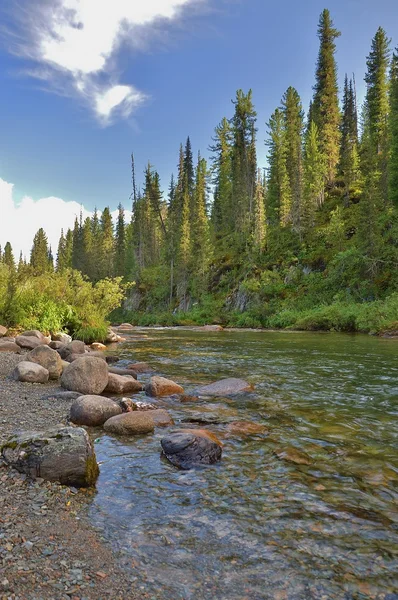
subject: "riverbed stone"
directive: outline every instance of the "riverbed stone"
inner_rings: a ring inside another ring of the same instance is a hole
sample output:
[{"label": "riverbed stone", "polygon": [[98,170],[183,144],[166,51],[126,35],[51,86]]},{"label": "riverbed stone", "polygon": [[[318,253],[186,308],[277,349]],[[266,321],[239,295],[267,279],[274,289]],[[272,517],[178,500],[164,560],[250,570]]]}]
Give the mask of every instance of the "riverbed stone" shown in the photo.
[{"label": "riverbed stone", "polygon": [[308,454],[293,447],[287,447],[285,448],[279,448],[274,450],[274,454],[281,460],[298,464],[308,465],[311,464],[311,460]]},{"label": "riverbed stone", "polygon": [[59,353],[62,359],[70,361],[70,357],[73,355],[83,355],[86,351],[86,347],[83,341],[78,340],[74,340],[58,350]]},{"label": "riverbed stone", "polygon": [[72,342],[72,337],[69,335],[63,332],[58,332],[52,336],[52,340],[55,341],[60,342],[65,345],[66,345]]},{"label": "riverbed stone", "polygon": [[61,386],[68,390],[79,392],[84,395],[101,394],[106,388],[108,381],[108,370],[106,362],[99,358],[95,357],[81,357],[70,363],[68,367],[64,369],[61,379]]},{"label": "riverbed stone", "polygon": [[54,350],[59,350],[65,346],[65,344],[60,341],[52,341],[49,343],[49,347]]},{"label": "riverbed stone", "polygon": [[154,410],[150,410],[150,415],[154,421],[156,427],[165,427],[170,426],[174,424],[174,422],[171,416],[166,409],[156,409]]},{"label": "riverbed stone", "polygon": [[62,425],[53,427],[41,432],[27,432],[10,438],[2,447],[2,454],[8,464],[15,468],[16,470],[33,478],[40,478],[50,481],[57,481],[63,484],[78,487],[88,487],[94,485],[99,473],[98,465],[96,459],[94,450],[87,433],[82,427],[67,427]]},{"label": "riverbed stone", "polygon": [[188,429],[181,429],[162,438],[161,443],[163,453],[172,464],[182,469],[189,469],[197,466],[213,464],[221,460],[222,452],[222,444],[214,434],[206,430],[200,429],[196,430]]},{"label": "riverbed stone", "polygon": [[135,435],[146,434],[154,431],[155,423],[151,415],[153,411],[133,411],[112,417],[105,422],[104,426],[104,430],[110,433],[121,435]]},{"label": "riverbed stone", "polygon": [[146,385],[145,389],[146,395],[156,397],[163,396],[169,396],[175,394],[184,394],[184,389],[179,385],[173,381],[159,376],[151,377],[150,382]]},{"label": "riverbed stone", "polygon": [[5,352],[20,353],[21,349],[19,345],[12,341],[4,338],[3,338],[1,339],[0,340],[0,352]]},{"label": "riverbed stone", "polygon": [[228,424],[227,429],[228,433],[232,435],[240,436],[244,436],[255,435],[266,433],[269,431],[266,426],[258,423],[247,421],[235,421]]},{"label": "riverbed stone", "polygon": [[135,379],[137,379],[137,375],[133,370],[129,369],[125,369],[117,367],[108,367],[109,374],[110,373],[112,373],[118,375],[133,377]]},{"label": "riverbed stone", "polygon": [[215,325],[207,325],[203,326],[203,330],[206,331],[217,331],[215,332],[223,331],[223,327],[221,325],[217,325],[217,324]]},{"label": "riverbed stone", "polygon": [[27,360],[38,364],[48,370],[50,379],[58,379],[61,375],[63,370],[62,361],[61,357],[57,351],[52,349],[46,345],[41,345],[29,352],[27,356]]},{"label": "riverbed stone", "polygon": [[5,326],[1,325],[0,326],[0,338],[1,338],[7,335],[7,333],[8,329]]},{"label": "riverbed stone", "polygon": [[49,379],[49,371],[40,365],[34,362],[26,361],[20,361],[16,366],[12,374],[12,378],[18,381],[32,383],[46,383]]},{"label": "riverbed stone", "polygon": [[225,378],[227,379],[220,380],[211,384],[199,387],[191,394],[194,396],[202,396],[225,397],[253,390],[253,386],[245,380],[234,378]]},{"label": "riverbed stone", "polygon": [[43,343],[48,345],[51,340],[51,336],[46,336],[41,332],[38,330],[27,330],[21,333],[21,335],[25,337],[34,337],[40,340]]},{"label": "riverbed stone", "polygon": [[20,335],[15,338],[16,345],[17,344],[22,348],[30,350],[32,350],[37,347],[46,343],[34,336],[26,336]]},{"label": "riverbed stone", "polygon": [[132,324],[128,323],[123,323],[117,327],[119,328],[117,329],[130,330],[134,330],[134,326]]},{"label": "riverbed stone", "polygon": [[102,351],[106,350],[106,345],[99,342],[95,342],[90,345],[90,348],[95,351]]},{"label": "riverbed stone", "polygon": [[143,384],[138,381],[132,377],[119,375],[109,372],[108,377],[108,382],[104,392],[109,393],[122,394],[131,393],[135,393],[139,392],[143,390]]},{"label": "riverbed stone", "polygon": [[110,418],[117,415],[122,414],[122,409],[118,403],[106,397],[95,395],[84,395],[76,399],[72,405],[70,411],[70,418],[71,422],[77,425],[90,426],[94,427],[101,426]]},{"label": "riverbed stone", "polygon": [[106,344],[117,343],[118,341],[118,335],[110,328],[109,327],[108,332],[105,341]]}]

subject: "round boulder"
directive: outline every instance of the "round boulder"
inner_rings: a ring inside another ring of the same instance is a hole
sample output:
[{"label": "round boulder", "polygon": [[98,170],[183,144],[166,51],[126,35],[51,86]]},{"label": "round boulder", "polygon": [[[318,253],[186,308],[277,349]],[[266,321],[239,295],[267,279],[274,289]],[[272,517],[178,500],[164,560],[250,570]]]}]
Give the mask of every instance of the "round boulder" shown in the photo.
[{"label": "round boulder", "polygon": [[174,422],[169,413],[164,409],[157,409],[153,410],[154,409],[150,410],[150,415],[154,421],[155,427],[165,427],[169,426],[174,425]]},{"label": "round boulder", "polygon": [[32,362],[40,365],[46,369],[49,373],[50,379],[58,379],[61,375],[63,370],[62,361],[60,356],[57,351],[52,349],[46,345],[41,345],[34,349],[27,355],[27,359]]},{"label": "round boulder", "polygon": [[15,341],[18,346],[25,349],[32,350],[37,347],[46,343],[34,336],[27,336],[21,335],[16,337]]},{"label": "round boulder", "polygon": [[115,416],[106,421],[104,425],[105,431],[120,435],[137,435],[149,433],[154,430],[155,424],[151,415],[153,411],[132,411]]},{"label": "round boulder", "polygon": [[146,395],[155,397],[164,396],[169,396],[175,394],[184,394],[184,389],[179,385],[173,381],[159,376],[153,376],[150,380],[145,389]]},{"label": "round boulder", "polygon": [[206,430],[195,430],[183,429],[162,438],[161,443],[163,452],[167,459],[174,465],[182,469],[189,469],[196,466],[207,465],[213,464],[221,460],[222,452],[222,444],[215,435]]},{"label": "round boulder", "polygon": [[55,341],[60,342],[65,345],[66,345],[72,342],[72,337],[66,333],[60,332],[52,336],[52,340]]},{"label": "round boulder", "polygon": [[21,335],[25,337],[35,337],[35,338],[40,340],[42,343],[47,344],[51,341],[51,337],[50,336],[46,336],[38,330],[25,330]]},{"label": "round boulder", "polygon": [[20,353],[21,349],[21,347],[13,341],[1,339],[0,342],[0,352],[7,352]]},{"label": "round boulder", "polygon": [[46,383],[49,379],[49,371],[40,365],[33,362],[21,361],[16,366],[12,374],[13,379],[23,382],[34,383]]},{"label": "round boulder", "polygon": [[99,342],[95,342],[90,345],[90,347],[91,349],[97,351],[102,351],[106,350],[106,345],[103,344]]},{"label": "round boulder", "polygon": [[106,362],[99,358],[95,357],[82,357],[75,360],[63,371],[61,379],[61,386],[68,390],[79,392],[84,395],[93,394],[101,394],[107,386],[108,380],[108,370]]},{"label": "round boulder", "polygon": [[78,340],[74,340],[61,348],[58,351],[62,359],[70,361],[70,356],[75,355],[82,355],[86,353],[86,348],[84,342]]},{"label": "round boulder", "polygon": [[86,431],[81,428],[67,427],[60,425],[41,432],[31,432],[22,434],[9,439],[2,447],[2,454],[6,461],[17,470],[33,478],[39,477],[49,481],[57,481],[62,484],[78,487],[88,487],[94,485],[99,473],[99,470],[94,450]]},{"label": "round boulder", "polygon": [[108,377],[108,383],[105,389],[106,394],[107,393],[123,394],[128,393],[135,393],[139,392],[143,390],[143,385],[132,377],[119,375],[109,372]]},{"label": "round boulder", "polygon": [[86,395],[84,396],[80,396],[72,405],[70,411],[70,418],[71,422],[78,425],[91,426],[102,426],[106,421],[112,417],[122,413],[122,409],[117,403],[110,399],[102,396],[92,395]]}]

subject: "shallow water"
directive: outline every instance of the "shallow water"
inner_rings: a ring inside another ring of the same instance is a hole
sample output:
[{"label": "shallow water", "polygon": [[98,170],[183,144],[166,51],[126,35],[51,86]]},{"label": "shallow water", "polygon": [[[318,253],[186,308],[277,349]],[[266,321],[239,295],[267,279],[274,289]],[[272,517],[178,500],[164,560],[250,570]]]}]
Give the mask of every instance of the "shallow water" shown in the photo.
[{"label": "shallow water", "polygon": [[[231,376],[245,378],[255,385],[255,392],[230,399],[213,399],[184,405],[175,399],[165,401],[178,426],[185,419],[208,420],[210,425],[181,424],[185,427],[204,427],[217,433],[225,445],[220,465],[189,471],[178,471],[160,456],[160,440],[166,430],[158,429],[154,435],[131,438],[99,437],[95,447],[101,466],[98,491],[90,511],[91,518],[121,554],[121,560],[132,570],[133,587],[149,598],[173,600],[348,599],[376,598],[394,600],[398,589],[398,346],[395,340],[333,334],[254,332],[208,332],[192,330],[161,329],[136,331],[119,352],[123,358],[148,362],[161,374],[183,384],[188,394],[196,385]],[[265,424],[269,432],[245,437],[228,436],[227,424],[237,419]],[[309,464],[299,464],[277,457],[282,451]]]}]

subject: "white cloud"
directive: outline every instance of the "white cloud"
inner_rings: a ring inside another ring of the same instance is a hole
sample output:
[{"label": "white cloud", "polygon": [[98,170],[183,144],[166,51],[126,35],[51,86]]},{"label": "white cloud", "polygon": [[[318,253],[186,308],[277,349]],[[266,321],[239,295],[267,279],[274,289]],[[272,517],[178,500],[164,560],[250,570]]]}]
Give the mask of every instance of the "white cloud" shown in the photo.
[{"label": "white cloud", "polygon": [[[13,198],[13,191],[14,185],[0,178],[0,199],[1,213],[0,244],[3,249],[8,240],[11,244],[17,261],[20,252],[29,259],[34,235],[41,226],[46,231],[49,242],[55,256],[62,227],[65,233],[68,228],[73,228],[76,216],[79,218],[82,209],[83,219],[93,214],[75,201],[65,201],[61,198],[53,197],[42,198],[34,201],[31,197],[25,196],[18,205]],[[131,213],[126,210],[126,222],[130,219]],[[117,210],[111,213],[115,222],[117,217]]]},{"label": "white cloud", "polygon": [[207,2],[207,0],[57,0],[40,0],[31,4],[29,0],[25,11],[21,12],[22,32],[26,36],[17,49],[22,55],[32,58],[47,69],[39,69],[40,77],[44,73],[59,86],[69,80],[76,93],[88,101],[95,114],[102,123],[110,122],[115,111],[119,108],[121,116],[127,116],[146,99],[146,95],[130,84],[117,83],[117,66],[116,55],[122,44],[139,45],[143,29],[149,29],[161,19],[172,20],[177,18],[180,9],[187,5]]}]

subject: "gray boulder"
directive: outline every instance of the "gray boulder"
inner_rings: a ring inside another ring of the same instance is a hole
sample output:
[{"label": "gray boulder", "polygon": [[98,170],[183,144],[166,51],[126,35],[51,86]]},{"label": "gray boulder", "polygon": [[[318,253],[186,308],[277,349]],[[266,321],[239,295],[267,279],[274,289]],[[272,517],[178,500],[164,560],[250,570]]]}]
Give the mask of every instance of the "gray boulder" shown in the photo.
[{"label": "gray boulder", "polygon": [[122,413],[122,408],[114,401],[106,397],[94,395],[86,395],[84,396],[80,396],[72,405],[70,411],[70,419],[74,424],[88,426],[102,426],[106,421],[112,417]]},{"label": "gray boulder", "polygon": [[52,341],[49,343],[49,347],[53,349],[58,351],[59,350],[65,346],[65,344],[60,341]]},{"label": "gray boulder", "polygon": [[86,487],[93,486],[99,474],[99,470],[94,450],[86,431],[82,428],[68,427],[60,425],[41,432],[29,432],[10,438],[2,447],[2,455],[6,462],[20,472],[34,478],[39,477],[49,481],[57,481],[62,484],[78,487]]},{"label": "gray boulder", "polygon": [[119,336],[110,328],[109,327],[107,336],[105,340],[105,343],[109,344],[113,343],[117,343],[118,341]]},{"label": "gray boulder", "polygon": [[86,350],[86,347],[83,341],[75,340],[60,348],[58,351],[60,355],[63,360],[68,360],[70,363],[69,358],[70,356],[79,354],[80,355],[85,354]]},{"label": "gray boulder", "polygon": [[131,376],[123,376],[112,373],[109,373],[108,378],[108,382],[104,392],[108,393],[123,394],[131,393],[135,393],[139,392],[143,390],[143,385]]},{"label": "gray boulder", "polygon": [[182,469],[189,469],[196,466],[213,464],[221,460],[222,452],[222,447],[221,443],[215,435],[208,431],[204,430],[193,430],[185,429],[170,434],[162,438],[161,443],[163,452],[167,459],[174,465]]},{"label": "gray boulder", "polygon": [[101,394],[105,389],[108,382],[108,370],[106,362],[99,358],[95,357],[81,357],[72,362],[69,366],[64,369],[61,379],[61,386],[68,390],[80,392],[82,395]]},{"label": "gray boulder", "polygon": [[133,371],[134,370],[115,367],[108,367],[109,374],[110,373],[112,373],[118,375],[133,377],[135,379],[137,379],[137,374]]},{"label": "gray boulder", "polygon": [[61,342],[62,344],[66,345],[72,342],[72,337],[66,333],[60,332],[52,336],[52,340],[57,342]]},{"label": "gray boulder", "polygon": [[49,373],[50,379],[57,379],[61,376],[63,369],[62,360],[60,356],[57,351],[52,349],[46,345],[41,345],[36,348],[30,352],[27,356],[27,360],[40,365],[46,369]]},{"label": "gray boulder", "polygon": [[253,390],[253,386],[247,382],[247,381],[235,378],[228,378],[216,382],[209,385],[203,386],[195,390],[192,394],[194,396],[201,396],[222,397],[229,396]]},{"label": "gray boulder", "polygon": [[7,339],[6,341],[3,337],[3,339],[0,339],[0,352],[7,352],[20,353],[21,349],[19,345],[14,342]]},{"label": "gray boulder", "polygon": [[169,426],[174,425],[174,422],[172,418],[168,412],[164,409],[157,409],[153,410],[154,409],[150,410],[150,415],[154,421],[155,427],[165,427]]},{"label": "gray boulder", "polygon": [[154,431],[155,424],[151,415],[153,411],[134,411],[125,413],[112,417],[104,423],[104,430],[110,433],[121,435],[139,435],[149,433]]},{"label": "gray boulder", "polygon": [[140,363],[130,363],[127,367],[127,369],[139,374],[150,373],[154,372],[154,370],[148,363],[142,362],[138,362]]},{"label": "gray boulder", "polygon": [[37,347],[41,345],[46,344],[47,343],[34,336],[29,336],[19,335],[21,336],[17,336],[15,340],[16,344],[22,348],[32,350]]},{"label": "gray boulder", "polygon": [[163,396],[169,396],[175,394],[184,394],[184,389],[179,385],[173,381],[159,376],[151,377],[150,381],[145,388],[145,391],[148,396],[156,397]]},{"label": "gray boulder", "polygon": [[51,337],[50,336],[46,336],[38,330],[25,330],[21,335],[21,336],[26,337],[33,337],[41,341],[42,343],[47,344],[51,341]]},{"label": "gray boulder", "polygon": [[5,336],[6,336],[8,329],[5,327],[1,325],[0,326],[0,338],[4,337]]},{"label": "gray boulder", "polygon": [[34,383],[46,383],[49,379],[49,371],[40,365],[33,362],[21,361],[16,366],[12,374],[13,379],[23,382]]}]

